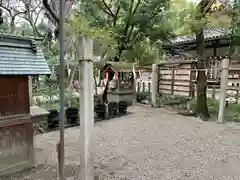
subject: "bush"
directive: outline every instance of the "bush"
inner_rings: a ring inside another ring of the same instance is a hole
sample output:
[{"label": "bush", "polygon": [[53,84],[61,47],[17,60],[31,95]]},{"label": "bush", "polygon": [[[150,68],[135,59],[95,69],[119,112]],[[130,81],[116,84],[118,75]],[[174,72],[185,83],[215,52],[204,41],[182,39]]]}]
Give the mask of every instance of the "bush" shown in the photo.
[{"label": "bush", "polygon": [[189,98],[187,97],[182,96],[166,95],[160,95],[157,99],[157,101],[158,105],[162,106],[166,105],[173,106],[171,105],[176,105],[185,104],[188,100],[189,102]]},{"label": "bush", "polygon": [[73,97],[75,96],[71,97],[65,96],[65,106],[68,106],[69,100],[71,104],[71,106],[75,107],[79,107],[79,98],[77,97]]},{"label": "bush", "polygon": [[[211,115],[217,115],[218,113],[219,106],[219,102],[217,100],[207,99],[207,104],[210,116]],[[196,112],[197,103],[196,100],[191,100],[187,102],[187,110],[194,112]]]},{"label": "bush", "polygon": [[79,114],[79,109],[75,107],[68,107],[65,111],[66,118],[68,123],[72,124],[76,123],[79,119],[79,116],[78,112]]},{"label": "bush", "polygon": [[207,99],[207,104],[210,116],[211,115],[215,115],[213,116],[218,115],[219,105],[219,101],[210,99]]},{"label": "bush", "polygon": [[225,116],[227,121],[233,121],[240,122],[240,104],[229,104],[229,105],[226,109],[226,111]]},{"label": "bush", "polygon": [[136,101],[138,102],[142,102],[140,101],[146,100],[151,101],[151,97],[149,92],[137,92],[136,97]]},{"label": "bush", "polygon": [[[165,105],[173,107],[175,106],[179,110],[185,110],[185,112],[191,112],[191,114],[195,114],[196,110],[197,104],[196,100],[192,99],[190,99],[187,97],[176,96],[166,95],[160,95],[157,99],[157,101],[158,105],[163,106]],[[226,109],[225,110],[225,120],[227,121],[231,121],[240,122],[240,104],[238,104],[230,103]],[[208,110],[211,117],[216,117],[218,116],[219,106],[219,101],[208,98],[207,101]],[[180,113],[183,114],[187,114],[185,113]]]}]

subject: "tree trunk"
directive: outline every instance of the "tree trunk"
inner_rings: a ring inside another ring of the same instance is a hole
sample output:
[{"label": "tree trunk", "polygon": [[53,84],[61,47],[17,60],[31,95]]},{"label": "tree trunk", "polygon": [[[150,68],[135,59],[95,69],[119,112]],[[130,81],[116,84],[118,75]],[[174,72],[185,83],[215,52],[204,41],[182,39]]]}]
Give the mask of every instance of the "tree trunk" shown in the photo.
[{"label": "tree trunk", "polygon": [[[73,82],[75,75],[76,69],[77,71],[77,66],[75,66],[73,70],[72,68],[72,70],[69,77],[68,82],[67,93],[68,103],[68,107],[71,107],[72,103],[73,88]],[[69,66],[67,63],[68,68],[69,70]]]},{"label": "tree trunk", "polygon": [[15,17],[13,17],[11,18],[10,27],[10,32],[12,35],[15,31]]},{"label": "tree trunk", "polygon": [[95,73],[93,77],[94,77],[94,82],[95,88],[94,86],[95,90],[95,95],[98,95],[97,84],[98,86],[97,82],[96,77]]},{"label": "tree trunk", "polygon": [[198,58],[197,65],[198,70],[197,77],[197,103],[196,112],[197,116],[198,116],[204,120],[206,120],[209,118],[209,114],[207,104],[207,98],[206,94],[207,88],[207,77],[205,71],[206,67],[205,66],[204,55],[205,43],[204,36],[204,32],[203,28],[200,28],[198,32],[196,34],[196,45]]}]

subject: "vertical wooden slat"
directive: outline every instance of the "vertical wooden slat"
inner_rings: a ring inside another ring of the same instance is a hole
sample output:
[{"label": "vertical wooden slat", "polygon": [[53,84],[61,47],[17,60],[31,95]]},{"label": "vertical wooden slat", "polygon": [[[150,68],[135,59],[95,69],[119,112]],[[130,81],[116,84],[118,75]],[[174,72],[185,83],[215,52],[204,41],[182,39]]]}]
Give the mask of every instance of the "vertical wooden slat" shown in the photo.
[{"label": "vertical wooden slat", "polygon": [[189,91],[189,95],[191,98],[195,98],[195,87],[194,80],[196,80],[196,70],[193,68],[195,68],[193,62],[190,67],[191,67],[190,74],[190,85],[189,83],[190,86]]},{"label": "vertical wooden slat", "polygon": [[172,69],[171,76],[172,74],[171,81],[171,95],[175,94],[174,93],[174,86],[175,74],[175,70],[173,67]]},{"label": "vertical wooden slat", "polygon": [[151,91],[151,84],[152,83],[148,82],[148,90],[149,94]]},{"label": "vertical wooden slat", "polygon": [[137,84],[137,92],[140,92],[141,87],[141,83],[139,81]]},{"label": "vertical wooden slat", "polygon": [[160,74],[159,65],[157,68],[157,91],[158,95],[160,92],[159,87],[160,89],[159,85],[160,87]]},{"label": "vertical wooden slat", "polygon": [[215,100],[216,89],[216,85],[213,85],[212,88],[212,99]]},{"label": "vertical wooden slat", "polygon": [[189,97],[192,97],[193,87],[192,82],[193,84],[192,80],[193,82],[193,73],[192,68],[193,70],[193,66],[191,63],[190,67],[191,67],[189,74]]},{"label": "vertical wooden slat", "polygon": [[29,162],[30,166],[34,167],[35,165],[35,160],[34,145],[34,133],[33,124],[31,123],[27,123],[26,126],[27,130],[27,134],[28,150],[28,154]]},{"label": "vertical wooden slat", "polygon": [[236,93],[236,102],[238,105],[239,92],[239,83],[237,83],[237,87],[236,90],[237,88]]}]

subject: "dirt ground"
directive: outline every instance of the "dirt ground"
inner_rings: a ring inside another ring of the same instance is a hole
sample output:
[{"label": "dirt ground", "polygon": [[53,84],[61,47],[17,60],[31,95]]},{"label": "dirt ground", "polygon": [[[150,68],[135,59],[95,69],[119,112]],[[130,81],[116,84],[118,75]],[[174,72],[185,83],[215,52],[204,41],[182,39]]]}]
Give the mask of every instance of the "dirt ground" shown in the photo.
[{"label": "dirt ground", "polygon": [[[132,113],[126,116],[106,121],[96,123],[94,133],[96,142],[93,148],[93,160],[95,169],[95,173],[100,179],[113,180],[121,179],[142,180],[226,180],[240,179],[240,124],[218,124],[215,122],[202,122],[194,118],[181,116],[169,111],[165,109],[155,109],[144,106],[135,105],[129,109]],[[14,175],[2,180],[57,180],[57,165],[56,144],[59,138],[59,131],[38,135],[35,138],[36,161],[37,165],[34,169]],[[80,146],[79,139],[80,132],[79,127],[75,127],[66,130],[65,141],[65,172],[66,180],[79,180],[80,153],[79,150]]]}]

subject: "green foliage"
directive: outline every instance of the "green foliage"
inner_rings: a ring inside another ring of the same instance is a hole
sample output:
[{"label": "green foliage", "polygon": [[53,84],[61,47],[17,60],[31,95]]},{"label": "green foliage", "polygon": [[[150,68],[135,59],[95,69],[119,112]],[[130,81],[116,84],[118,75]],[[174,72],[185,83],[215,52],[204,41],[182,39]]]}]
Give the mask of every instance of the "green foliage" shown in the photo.
[{"label": "green foliage", "polygon": [[116,52],[115,55],[119,58],[116,60],[120,60],[120,57],[124,51],[136,49],[138,48],[135,45],[139,43],[144,42],[146,38],[150,40],[153,43],[159,40],[167,40],[171,35],[172,30],[167,20],[165,11],[169,6],[169,0],[157,0],[145,1],[137,0],[138,1],[131,0],[127,1],[123,0],[114,1],[110,2],[90,0],[91,1],[83,1],[80,6],[81,13],[78,14],[78,16],[84,14],[89,23],[88,25],[92,28],[105,28],[108,32],[115,42],[113,46]]},{"label": "green foliage", "polygon": [[196,32],[201,28],[209,23],[208,18],[209,15],[202,16],[201,13],[198,12],[197,7],[198,4],[196,2],[186,1],[174,0],[171,5],[171,8],[168,13],[171,18],[172,20],[173,18],[172,25],[174,27],[175,31],[176,34],[181,35],[190,34],[188,33]]},{"label": "green foliage", "polygon": [[[191,115],[195,115],[197,104],[196,100],[190,99],[186,97],[174,96],[165,95],[163,96],[158,97],[158,101],[157,101],[159,106],[168,106],[176,108],[179,111],[183,111],[187,113],[182,113],[180,114],[188,115],[187,111],[188,112],[191,112]],[[240,122],[240,104],[238,104],[230,103],[227,107],[225,111],[225,120],[228,121],[235,121]],[[219,105],[219,101],[215,100],[209,98],[208,100],[207,98],[207,104],[210,116],[214,119],[216,119],[218,115]]]},{"label": "green foliage", "polygon": [[137,102],[140,102],[146,100],[151,101],[151,97],[150,92],[137,92],[136,94],[136,98]]},{"label": "green foliage", "polygon": [[149,39],[146,38],[139,42],[140,43],[135,44],[131,50],[126,50],[122,55],[124,60],[128,62],[137,62],[138,64],[139,65],[143,65],[141,66],[153,64],[159,56],[159,49],[157,46],[157,44],[152,44]]},{"label": "green foliage", "polygon": [[[215,100],[209,98],[208,100],[207,98],[207,104],[210,115],[216,116],[218,113],[219,106],[219,102]],[[197,102],[194,100],[190,100],[188,103],[188,108],[190,109],[187,109],[193,112],[196,112]]]},{"label": "green foliage", "polygon": [[190,98],[182,96],[168,95],[160,95],[157,99],[157,103],[159,106],[163,106],[167,105],[171,106],[174,105],[178,105],[186,103],[189,99]]},{"label": "green foliage", "polygon": [[198,20],[195,19],[200,15],[197,11],[197,5],[198,5],[195,1],[191,1],[173,0],[168,11],[169,17],[170,22],[171,20],[171,25],[175,31],[173,32],[177,35],[184,35],[192,33],[198,31],[198,29],[204,26],[207,27],[228,27],[230,26],[231,18],[230,12],[232,11],[230,7],[229,7],[223,12],[214,12],[206,13],[204,17],[198,18]]},{"label": "green foliage", "polygon": [[[110,54],[115,47],[115,42],[113,38],[112,37],[111,32],[108,28],[107,26],[103,27],[93,26],[91,26],[91,21],[88,20],[80,10],[79,10],[75,12],[74,12],[72,16],[66,25],[66,29],[67,37],[71,37],[76,38],[76,36],[82,35],[86,35],[92,37],[94,40],[94,53],[95,55],[99,55],[101,56],[107,49]],[[71,46],[68,47],[72,48]]]}]

